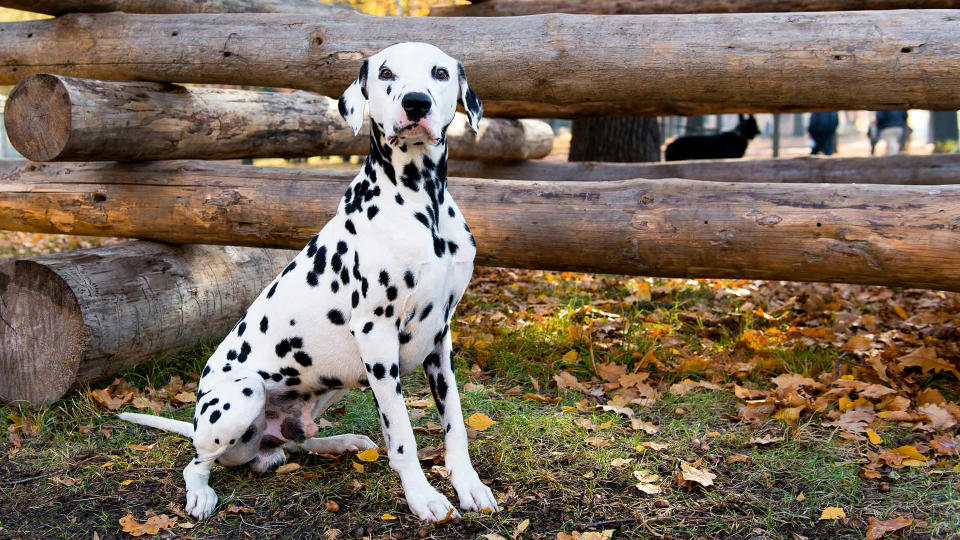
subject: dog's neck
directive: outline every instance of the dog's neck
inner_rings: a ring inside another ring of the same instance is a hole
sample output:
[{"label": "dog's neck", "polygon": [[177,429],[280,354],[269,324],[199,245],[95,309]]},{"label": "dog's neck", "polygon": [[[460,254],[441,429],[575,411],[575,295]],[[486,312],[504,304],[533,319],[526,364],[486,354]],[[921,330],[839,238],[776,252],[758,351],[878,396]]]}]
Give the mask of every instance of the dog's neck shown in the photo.
[{"label": "dog's neck", "polygon": [[415,200],[422,199],[434,207],[443,203],[447,180],[447,149],[445,133],[438,145],[432,145],[425,143],[401,143],[394,146],[389,146],[383,133],[371,119],[370,151],[364,165],[365,175],[385,189],[395,188],[403,198]]}]

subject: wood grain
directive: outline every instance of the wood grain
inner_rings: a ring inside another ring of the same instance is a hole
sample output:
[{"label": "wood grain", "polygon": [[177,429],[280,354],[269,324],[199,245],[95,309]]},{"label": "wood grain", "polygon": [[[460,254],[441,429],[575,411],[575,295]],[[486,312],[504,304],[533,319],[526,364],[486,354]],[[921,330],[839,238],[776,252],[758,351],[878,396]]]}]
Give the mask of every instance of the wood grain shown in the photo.
[{"label": "wood grain", "polygon": [[199,341],[220,339],[242,315],[245,309],[294,256],[293,251],[211,246],[175,246],[146,242],[130,243],[0,262],[0,331],[0,401],[49,404],[77,385],[112,376],[139,363],[196,346]]},{"label": "wood grain", "polygon": [[484,178],[547,181],[596,181],[609,180],[681,178],[706,181],[757,183],[802,183],[931,185],[960,184],[960,154],[911,155],[902,154],[898,156],[842,158],[803,157],[784,159],[755,159],[701,160],[665,163],[612,163],[592,162],[578,163],[535,161],[512,163],[452,161],[448,164],[448,173],[453,176]]},{"label": "wood grain", "polygon": [[44,72],[98,79],[248,85],[303,89],[337,97],[357,75],[362,59],[395,42],[400,35],[403,39],[429,41],[463,62],[471,85],[494,117],[508,114],[497,101],[545,103],[563,115],[700,114],[729,112],[915,108],[938,110],[960,110],[960,41],[956,40],[959,10],[904,10],[827,13],[656,15],[601,16],[552,14],[509,18],[380,18],[348,12],[325,16],[274,14],[184,15],[74,14],[47,20],[4,24],[0,33],[0,84],[13,84],[27,75]]},{"label": "wood grain", "polygon": [[[450,187],[479,243],[478,264],[670,277],[733,278],[841,282],[960,290],[960,186],[904,186],[812,184],[758,184],[696,181],[675,179],[586,182],[541,182],[452,178]],[[0,179],[0,229],[139,237],[169,242],[300,248],[331,216],[352,174],[256,167],[213,162],[155,162],[139,164],[7,164]]]},{"label": "wood grain", "polygon": [[[23,79],[12,91],[5,107],[4,121],[11,142],[26,158],[37,161],[197,159],[222,159],[272,157],[305,157],[321,155],[365,155],[369,149],[369,127],[366,122],[359,137],[341,118],[336,100],[302,91],[288,93],[190,87],[157,83],[100,81],[42,74]],[[458,114],[447,133],[451,155],[458,159],[519,160],[548,156],[553,147],[553,132],[548,124],[537,120],[482,119],[477,135],[467,128],[465,115]]]},{"label": "wood grain", "polygon": [[960,1],[956,0],[588,0],[489,0],[479,4],[475,1],[470,5],[438,5],[431,8],[430,16],[484,17],[497,16],[518,16],[551,13],[614,15],[726,13],[803,12],[827,11],[874,10],[919,9],[940,9],[960,7]]},{"label": "wood grain", "polygon": [[87,13],[116,11],[130,13],[159,14],[212,13],[306,13],[322,15],[349,8],[322,3],[317,0],[0,0],[0,7],[9,8],[52,15],[60,15],[79,12]]}]

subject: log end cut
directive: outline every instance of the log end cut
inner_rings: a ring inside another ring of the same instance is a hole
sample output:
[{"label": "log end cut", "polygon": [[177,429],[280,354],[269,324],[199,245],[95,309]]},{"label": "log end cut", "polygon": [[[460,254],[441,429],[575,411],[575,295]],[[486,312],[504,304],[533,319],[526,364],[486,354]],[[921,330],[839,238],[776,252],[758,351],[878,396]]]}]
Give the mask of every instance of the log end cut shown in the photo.
[{"label": "log end cut", "polygon": [[57,76],[44,74],[30,76],[18,83],[8,98],[4,113],[4,122],[11,143],[22,155],[34,161],[54,161],[67,147],[71,130],[71,99],[68,89]]},{"label": "log end cut", "polygon": [[0,400],[13,403],[26,402],[33,404],[50,403],[62,397],[75,382],[87,336],[87,332],[77,299],[70,287],[62,278],[45,266],[28,260],[8,260],[0,262],[0,374]]}]

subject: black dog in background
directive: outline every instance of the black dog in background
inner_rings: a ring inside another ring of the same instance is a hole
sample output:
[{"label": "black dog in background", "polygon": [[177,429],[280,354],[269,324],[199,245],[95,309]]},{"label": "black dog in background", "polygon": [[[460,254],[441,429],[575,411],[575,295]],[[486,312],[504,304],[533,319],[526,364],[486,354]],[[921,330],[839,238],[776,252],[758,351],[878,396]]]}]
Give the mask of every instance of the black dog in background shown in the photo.
[{"label": "black dog in background", "polygon": [[674,161],[698,159],[713,159],[742,158],[750,141],[759,134],[758,123],[753,115],[739,115],[739,123],[733,130],[715,135],[679,137],[666,147],[665,156],[666,161]]}]

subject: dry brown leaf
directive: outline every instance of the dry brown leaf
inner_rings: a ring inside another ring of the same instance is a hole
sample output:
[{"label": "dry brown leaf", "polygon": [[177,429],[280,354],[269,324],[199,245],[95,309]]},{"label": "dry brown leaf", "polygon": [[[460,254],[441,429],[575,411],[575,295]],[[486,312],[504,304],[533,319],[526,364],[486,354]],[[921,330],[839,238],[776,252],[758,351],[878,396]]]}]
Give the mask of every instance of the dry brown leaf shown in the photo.
[{"label": "dry brown leaf", "polygon": [[288,463],[283,465],[282,465],[276,469],[276,474],[286,474],[294,472],[300,469],[301,465],[297,463]]},{"label": "dry brown leaf", "polygon": [[923,428],[932,430],[941,431],[946,430],[956,425],[957,422],[951,414],[942,406],[934,403],[929,403],[917,409],[919,413],[925,415],[930,424],[924,424]]},{"label": "dry brown leaf", "polygon": [[960,372],[949,362],[939,357],[935,348],[930,346],[922,346],[901,357],[897,360],[898,364],[903,367],[918,367],[925,373],[932,371],[936,372],[945,371],[951,371],[960,380]]},{"label": "dry brown leaf", "polygon": [[180,392],[175,395],[174,398],[177,402],[184,403],[196,402],[197,398],[195,392]]},{"label": "dry brown leaf", "polygon": [[324,503],[325,510],[332,513],[335,513],[339,511],[339,504],[335,501],[329,500]]},{"label": "dry brown leaf", "polygon": [[643,452],[647,450],[657,451],[661,451],[666,449],[670,447],[670,445],[665,443],[659,443],[651,441],[647,441],[635,446],[635,449],[640,452]]},{"label": "dry brown leaf", "polygon": [[485,431],[497,423],[486,415],[482,413],[475,413],[469,417],[466,422],[469,427],[479,432]]},{"label": "dry brown leaf", "polygon": [[627,367],[624,365],[606,362],[608,363],[600,363],[596,364],[596,369],[599,376],[605,380],[612,382],[616,382],[627,373]]},{"label": "dry brown leaf", "polygon": [[697,483],[704,487],[708,487],[713,485],[716,475],[704,469],[699,469],[682,461],[680,462],[681,470],[678,474],[678,484]]},{"label": "dry brown leaf", "polygon": [[140,523],[129,513],[123,517],[119,521],[123,531],[133,536],[138,537],[144,535],[157,535],[161,529],[167,529],[176,524],[177,518],[171,518],[165,514],[150,516],[144,523]]},{"label": "dry brown leaf", "polygon": [[573,375],[565,371],[561,371],[560,373],[554,375],[552,378],[556,383],[558,388],[562,390],[566,389],[580,391],[584,390],[583,384]]},{"label": "dry brown leaf", "polygon": [[876,540],[880,538],[888,532],[893,532],[907,527],[913,524],[914,520],[912,515],[907,514],[883,521],[871,516],[868,523],[866,536],[867,540]]},{"label": "dry brown leaf", "polygon": [[771,434],[766,434],[761,437],[754,437],[749,440],[747,444],[753,445],[764,446],[781,442],[785,439],[782,437],[774,436]]},{"label": "dry brown leaf", "polygon": [[726,457],[726,463],[729,464],[739,463],[743,463],[748,466],[753,465],[753,461],[750,457],[743,454],[734,454]]},{"label": "dry brown leaf", "polygon": [[587,443],[591,445],[599,448],[603,448],[608,446],[612,444],[610,440],[603,437],[589,437],[584,439]]},{"label": "dry brown leaf", "polygon": [[942,455],[951,456],[960,455],[960,439],[955,436],[942,435],[938,435],[931,440],[930,444],[937,453]]}]

